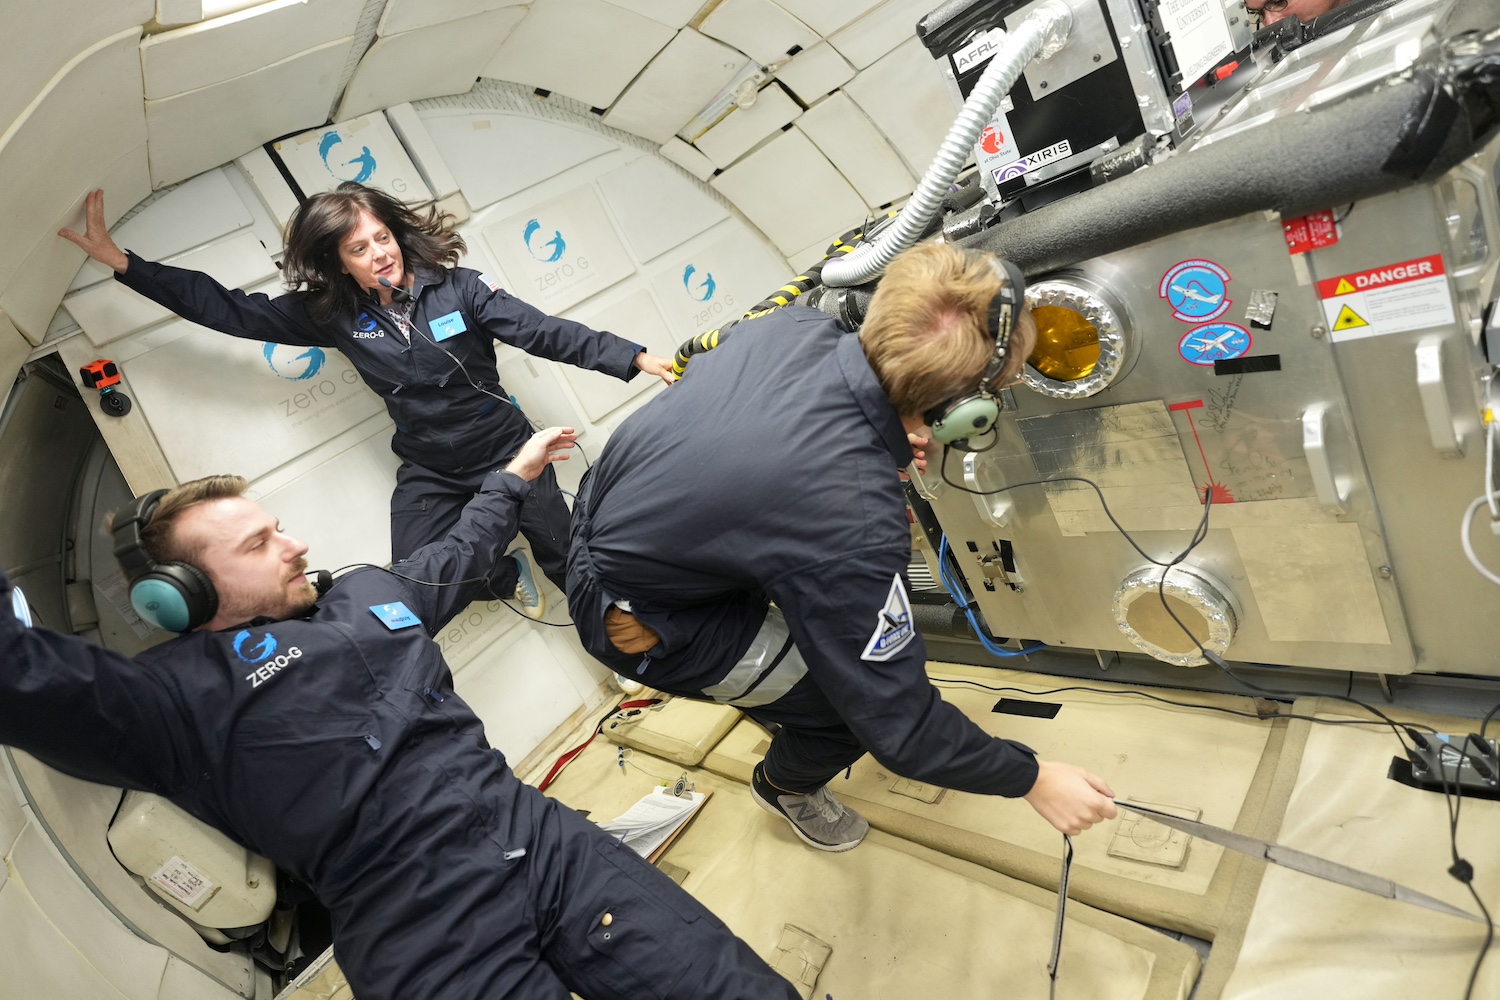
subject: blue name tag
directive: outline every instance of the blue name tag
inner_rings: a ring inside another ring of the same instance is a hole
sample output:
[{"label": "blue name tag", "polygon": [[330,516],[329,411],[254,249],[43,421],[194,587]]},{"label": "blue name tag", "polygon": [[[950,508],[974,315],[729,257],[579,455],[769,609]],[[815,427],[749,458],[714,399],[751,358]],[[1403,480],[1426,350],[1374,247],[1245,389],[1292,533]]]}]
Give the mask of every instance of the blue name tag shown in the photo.
[{"label": "blue name tag", "polygon": [[467,331],[467,327],[462,314],[459,310],[429,321],[429,327],[436,341],[442,341]]},{"label": "blue name tag", "polygon": [[400,601],[381,605],[371,606],[370,610],[388,629],[393,631],[421,624],[421,620]]}]

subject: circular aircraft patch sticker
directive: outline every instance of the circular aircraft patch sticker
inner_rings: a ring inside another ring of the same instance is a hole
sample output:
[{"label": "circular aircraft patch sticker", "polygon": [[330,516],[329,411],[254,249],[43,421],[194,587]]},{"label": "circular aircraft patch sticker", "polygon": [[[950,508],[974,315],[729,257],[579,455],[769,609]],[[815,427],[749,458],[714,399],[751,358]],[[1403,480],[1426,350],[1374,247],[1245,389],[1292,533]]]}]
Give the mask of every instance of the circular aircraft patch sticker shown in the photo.
[{"label": "circular aircraft patch sticker", "polygon": [[1188,323],[1200,323],[1220,317],[1229,309],[1231,302],[1227,297],[1227,286],[1231,277],[1227,271],[1212,261],[1195,259],[1180,262],[1166,272],[1159,285],[1159,297],[1165,299],[1173,311],[1174,318]]},{"label": "circular aircraft patch sticker", "polygon": [[1252,344],[1252,336],[1247,329],[1234,323],[1209,323],[1195,328],[1180,338],[1178,352],[1184,360],[1194,365],[1210,367],[1217,361],[1240,358],[1248,352]]}]

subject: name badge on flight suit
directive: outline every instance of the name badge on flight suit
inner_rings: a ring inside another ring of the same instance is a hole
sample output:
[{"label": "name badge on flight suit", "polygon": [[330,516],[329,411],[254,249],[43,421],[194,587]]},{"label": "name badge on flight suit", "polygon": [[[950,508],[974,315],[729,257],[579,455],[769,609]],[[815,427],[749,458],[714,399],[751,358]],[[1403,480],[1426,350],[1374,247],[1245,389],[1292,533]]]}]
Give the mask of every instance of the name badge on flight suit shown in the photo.
[{"label": "name badge on flight suit", "polygon": [[421,624],[421,620],[400,601],[386,604],[370,606],[370,610],[391,632]]},{"label": "name badge on flight suit", "polygon": [[428,325],[436,341],[442,341],[467,331],[467,327],[461,311],[455,311],[443,316],[432,319]]}]

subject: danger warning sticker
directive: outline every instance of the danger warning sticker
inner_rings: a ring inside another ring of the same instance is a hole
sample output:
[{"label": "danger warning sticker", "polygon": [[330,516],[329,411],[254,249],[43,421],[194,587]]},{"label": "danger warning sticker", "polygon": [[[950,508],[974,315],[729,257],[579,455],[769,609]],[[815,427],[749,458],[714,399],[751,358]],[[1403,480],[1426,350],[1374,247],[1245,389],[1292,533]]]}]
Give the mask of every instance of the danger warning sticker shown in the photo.
[{"label": "danger warning sticker", "polygon": [[1316,286],[1333,341],[1344,341],[1451,324],[1455,319],[1441,255],[1425,257],[1323,280]]}]

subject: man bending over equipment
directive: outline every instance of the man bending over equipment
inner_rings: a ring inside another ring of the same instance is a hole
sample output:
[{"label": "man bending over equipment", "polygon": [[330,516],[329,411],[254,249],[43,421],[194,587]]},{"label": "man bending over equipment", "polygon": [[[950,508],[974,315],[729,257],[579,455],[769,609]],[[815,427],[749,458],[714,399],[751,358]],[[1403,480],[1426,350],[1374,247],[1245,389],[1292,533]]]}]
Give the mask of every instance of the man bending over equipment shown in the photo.
[{"label": "man bending over equipment", "polygon": [[788,307],[739,326],[733,339],[693,361],[689,376],[624,421],[587,477],[575,509],[568,575],[569,606],[586,648],[619,674],[667,692],[726,703],[779,730],[752,778],[752,795],[761,806],[786,818],[801,839],[820,850],[847,851],[863,840],[868,824],[829,793],[826,783],[869,751],[888,769],[915,780],[976,793],[1023,797],[1055,828],[1072,834],[1116,813],[1105,781],[1072,765],[1036,759],[1029,747],[990,736],[944,701],[927,679],[925,645],[913,626],[902,575],[911,555],[910,529],[898,471],[912,462],[925,423],[950,440],[984,432],[999,415],[994,393],[1018,372],[1034,337],[1019,272],[990,255],[933,243],[898,256],[880,282],[858,336],[814,308]]}]

